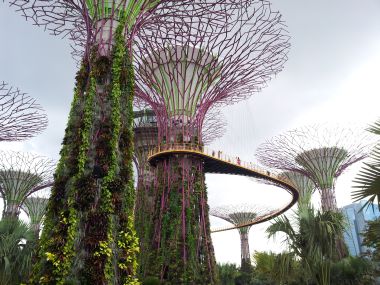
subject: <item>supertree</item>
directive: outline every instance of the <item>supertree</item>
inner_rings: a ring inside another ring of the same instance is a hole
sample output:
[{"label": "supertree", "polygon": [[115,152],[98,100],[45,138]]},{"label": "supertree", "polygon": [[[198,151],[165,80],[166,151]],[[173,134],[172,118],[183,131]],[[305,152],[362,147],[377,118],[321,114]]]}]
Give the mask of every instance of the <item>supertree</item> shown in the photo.
[{"label": "supertree", "polygon": [[17,218],[20,212],[20,208],[29,195],[53,185],[53,175],[55,164],[53,160],[29,153],[15,152],[11,151],[7,152],[2,151],[0,154],[0,192],[4,202],[3,217]]},{"label": "supertree", "polygon": [[[240,205],[231,205],[215,207],[210,209],[210,215],[220,218],[236,226],[239,232],[241,244],[241,271],[249,271],[251,268],[251,262],[249,246],[249,232],[253,224],[260,222],[265,218],[266,219],[277,211],[262,206],[256,205],[242,204]],[[242,225],[250,224],[247,226],[242,226]]]},{"label": "supertree", "polygon": [[74,53],[82,58],[81,68],[77,74],[74,96],[61,152],[61,158],[57,168],[55,183],[47,210],[44,228],[41,238],[40,258],[34,269],[33,282],[72,283],[94,284],[135,282],[136,258],[138,244],[134,229],[133,214],[134,195],[132,157],[133,153],[133,111],[132,104],[134,95],[133,44],[140,31],[145,30],[155,33],[158,24],[174,25],[187,23],[186,19],[202,23],[201,14],[213,14],[214,17],[210,23],[211,27],[217,26],[228,15],[222,3],[227,3],[229,8],[239,4],[237,0],[199,1],[98,0],[9,0],[8,2],[27,19],[57,35],[66,36],[73,42]]},{"label": "supertree", "polygon": [[312,180],[307,176],[298,172],[290,171],[285,171],[279,174],[279,176],[288,180],[298,191],[300,196],[300,198],[311,195],[315,190],[315,186]]},{"label": "supertree", "polygon": [[[314,183],[309,177],[302,173],[293,171],[284,171],[277,174],[280,179],[288,181],[298,192],[299,194],[299,202],[304,201],[309,201],[311,197],[315,190],[315,185]],[[266,180],[262,179],[252,178],[253,181],[269,185],[272,185],[278,187],[285,188],[282,184],[274,182],[275,181]]]},{"label": "supertree", "polygon": [[[141,30],[139,40],[134,47],[139,51],[136,55],[136,95],[149,104],[157,117],[159,149],[167,154],[153,163],[157,165],[157,195],[155,200],[154,219],[155,228],[152,237],[150,269],[149,273],[167,281],[182,280],[187,284],[215,284],[215,262],[209,227],[207,196],[202,158],[194,155],[169,152],[178,146],[199,149],[203,148],[202,133],[205,115],[213,107],[236,102],[260,91],[273,76],[282,70],[289,46],[288,37],[278,12],[273,12],[268,1],[254,1],[250,7],[244,6],[232,10],[226,22],[218,27],[210,27],[207,20],[203,22],[191,21],[185,25],[166,27],[163,23],[155,34]],[[213,14],[205,15],[212,20]]]},{"label": "supertree", "polygon": [[38,238],[41,226],[43,222],[43,218],[45,214],[48,201],[48,198],[40,197],[27,197],[24,201],[21,207],[26,213],[28,216],[30,220],[30,226],[33,231],[34,232],[36,237]]},{"label": "supertree", "polygon": [[308,177],[313,181],[321,196],[321,205],[323,211],[337,211],[337,207],[335,195],[335,184],[338,177],[351,165],[367,157],[370,147],[374,142],[374,138],[357,128],[344,128],[337,125],[313,125],[288,131],[269,140],[259,146],[256,153],[259,160],[265,165],[278,169],[300,173]]},{"label": "supertree", "polygon": [[[137,183],[136,192],[135,215],[135,226],[139,241],[140,251],[138,255],[139,272],[144,277],[146,265],[149,259],[149,248],[150,242],[149,237],[154,226],[152,217],[154,208],[156,174],[155,169],[148,163],[148,154],[157,146],[158,136],[158,128],[155,113],[149,109],[144,109],[134,112],[134,160],[137,170]],[[205,126],[202,135],[202,141],[207,145],[223,134],[225,130],[225,122],[221,117],[220,112],[212,111],[205,117]]]},{"label": "supertree", "polygon": [[35,100],[19,90],[19,89],[11,87],[6,82],[0,82],[0,141],[16,141],[28,139],[38,134],[47,127],[48,120],[40,105],[37,104]]}]

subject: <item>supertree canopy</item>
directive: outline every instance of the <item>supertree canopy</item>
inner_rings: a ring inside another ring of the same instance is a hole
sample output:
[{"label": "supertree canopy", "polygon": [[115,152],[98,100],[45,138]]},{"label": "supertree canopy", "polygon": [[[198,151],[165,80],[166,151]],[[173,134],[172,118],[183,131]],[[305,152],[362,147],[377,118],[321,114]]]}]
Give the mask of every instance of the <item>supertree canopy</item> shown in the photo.
[{"label": "supertree canopy", "polygon": [[295,188],[299,191],[300,195],[301,196],[302,196],[313,193],[315,189],[315,186],[312,180],[307,176],[298,172],[290,171],[285,171],[279,174],[279,176],[285,178],[292,183]]},{"label": "supertree canopy", "polygon": [[155,227],[152,234],[151,257],[147,274],[156,276],[168,282],[183,280],[184,284],[216,284],[215,261],[210,234],[206,188],[202,158],[193,155],[169,152],[178,146],[201,150],[203,146],[202,135],[206,115],[211,108],[235,102],[256,93],[276,74],[282,69],[289,46],[288,37],[278,12],[273,12],[268,1],[252,1],[249,6],[242,5],[229,11],[230,15],[217,26],[208,25],[214,17],[213,13],[204,16],[205,21],[200,22],[189,19],[186,24],[170,26],[162,23],[156,33],[152,33],[148,30],[141,30],[135,47],[136,67],[136,96],[149,103],[157,118],[159,150],[168,150],[167,155],[155,162],[157,166],[157,186],[153,218]]},{"label": "supertree canopy", "polygon": [[219,26],[219,21],[226,18],[228,9],[221,4],[225,3],[229,7],[239,5],[241,1],[232,0],[204,1],[176,1],[162,0],[158,1],[108,0],[9,0],[10,4],[27,19],[57,35],[69,37],[77,54],[82,56],[81,67],[77,74],[74,96],[61,152],[61,158],[56,171],[55,182],[47,209],[44,228],[41,238],[39,256],[39,261],[35,266],[31,282],[38,283],[123,284],[137,282],[135,277],[138,243],[134,228],[133,206],[134,202],[133,171],[132,163],[133,149],[133,99],[134,95],[133,44],[140,32],[156,34],[159,25],[175,26],[179,24],[187,25],[184,18],[203,23],[202,14],[214,14],[210,22],[211,27]]},{"label": "supertree canopy", "polygon": [[[269,2],[253,1],[251,6],[242,6],[238,9],[231,9],[231,14],[224,24],[217,27],[211,27],[207,25],[207,21],[201,22],[192,21],[187,25],[166,26],[162,24],[156,33],[152,34],[150,30],[144,30],[139,33],[141,41],[136,43],[136,57],[138,64],[136,73],[138,90],[136,94],[150,105],[158,117],[159,135],[160,142],[188,142],[192,139],[200,139],[205,116],[208,110],[216,105],[230,104],[248,97],[260,91],[274,75],[282,70],[289,46],[288,37],[278,12],[272,12]],[[183,129],[182,133],[178,134],[178,129]],[[209,23],[214,15],[210,14]]]},{"label": "supertree canopy", "polygon": [[9,86],[6,82],[0,82],[0,141],[13,141],[24,140],[32,137],[39,133],[47,127],[48,120],[40,105],[37,104],[35,100],[19,90]]},{"label": "supertree canopy", "polygon": [[48,200],[47,198],[39,197],[27,197],[24,201],[21,207],[24,210],[28,216],[30,220],[30,225],[36,236],[38,237],[45,213]]},{"label": "supertree canopy", "polygon": [[275,137],[259,146],[257,150],[257,158],[264,164],[273,168],[296,172],[304,175],[310,178],[314,183],[321,195],[321,204],[324,211],[329,210],[336,211],[337,207],[334,188],[337,179],[347,167],[365,158],[370,150],[370,146],[374,143],[374,138],[359,129],[342,128],[338,126],[315,126],[305,127],[290,131]]},{"label": "supertree canopy", "polygon": [[249,232],[252,225],[239,227],[239,226],[247,224],[251,224],[256,221],[258,221],[276,211],[274,211],[261,206],[255,205],[242,204],[240,205],[232,205],[216,207],[210,210],[210,215],[220,218],[238,227],[241,243],[241,270],[250,270],[251,262],[249,246]]},{"label": "supertree canopy", "polygon": [[43,157],[28,153],[14,152],[0,152],[0,192],[4,202],[3,216],[17,218],[19,214],[21,206],[30,194],[51,186],[53,183],[53,172],[56,164],[51,160]]}]

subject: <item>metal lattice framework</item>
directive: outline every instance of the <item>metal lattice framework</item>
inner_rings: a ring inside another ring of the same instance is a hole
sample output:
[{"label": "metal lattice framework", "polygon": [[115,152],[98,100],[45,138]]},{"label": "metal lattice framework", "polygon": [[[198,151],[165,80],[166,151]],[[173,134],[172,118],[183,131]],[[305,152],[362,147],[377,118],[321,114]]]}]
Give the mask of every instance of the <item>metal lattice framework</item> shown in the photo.
[{"label": "metal lattice framework", "polygon": [[199,16],[209,12],[214,12],[215,23],[226,16],[219,9],[219,5],[228,3],[232,6],[237,5],[244,1],[230,0],[218,0],[207,3],[201,0],[183,0],[179,1],[167,0],[152,1],[148,0],[33,0],[29,1],[19,0],[8,0],[8,3],[27,20],[31,20],[36,25],[41,26],[52,34],[67,37],[73,42],[74,55],[82,57],[83,53],[88,56],[92,47],[96,44],[101,55],[107,55],[111,52],[114,39],[114,31],[123,18],[125,21],[125,29],[124,33],[127,41],[130,46],[137,31],[142,28],[156,30],[155,24],[164,22],[171,25],[178,23],[184,23],[184,18],[191,11],[192,16]]},{"label": "metal lattice framework", "polygon": [[10,152],[0,152],[0,192],[4,202],[4,207],[3,216],[17,217],[19,215],[20,207],[28,196],[37,191],[52,186],[53,182],[53,174],[55,167],[55,163],[53,160],[30,153],[26,153],[9,151]]},{"label": "metal lattice framework", "polygon": [[[236,226],[239,226],[243,224],[250,224],[260,220],[265,217],[274,212],[274,211],[266,207],[260,206],[258,205],[243,204],[239,205],[230,205],[211,208],[210,215],[220,218]],[[251,264],[250,257],[249,242],[248,237],[251,226],[247,226],[245,227],[239,227],[238,230],[240,235],[241,245],[241,262],[242,268],[246,264]]]},{"label": "metal lattice framework", "polygon": [[166,26],[163,22],[153,34],[150,30],[141,30],[136,45],[136,81],[138,88],[136,95],[149,104],[157,115],[160,135],[161,140],[173,141],[179,127],[184,138],[191,136],[201,137],[201,132],[206,114],[211,107],[235,102],[246,98],[260,91],[270,79],[283,69],[283,65],[287,58],[287,52],[289,48],[289,38],[285,29],[279,13],[272,11],[269,3],[265,1],[252,1],[251,6],[242,6],[238,9],[231,9],[229,18],[224,23],[217,26],[212,26],[214,15],[211,13],[202,17],[209,20],[199,21],[189,21],[187,25]]},{"label": "metal lattice framework", "polygon": [[47,127],[48,119],[41,106],[36,103],[36,100],[21,92],[19,89],[11,87],[6,82],[0,82],[0,141],[16,141],[28,139],[40,133]]},{"label": "metal lattice framework", "polygon": [[[234,7],[219,4],[218,8],[226,17],[216,21],[214,12],[203,15],[201,21],[190,12],[184,22],[169,26],[164,22],[158,22],[156,31],[145,29],[139,30],[134,47],[136,86],[136,96],[150,106],[156,115],[158,131],[158,144],[191,144],[203,146],[203,133],[214,136],[215,129],[205,131],[207,114],[212,109],[244,99],[260,91],[272,77],[282,70],[289,46],[289,38],[282,22],[280,14],[271,10],[270,4],[266,1],[247,1],[249,5],[238,5]],[[215,284],[215,261],[210,234],[208,209],[202,159],[191,155],[178,155],[167,156],[157,163],[157,194],[155,202],[153,235],[150,242],[152,246],[150,251],[157,255],[156,263],[160,263],[160,276],[178,271],[181,275],[188,270],[195,272],[189,265],[195,262],[209,274],[208,279],[190,281],[201,284]],[[167,259],[170,253],[176,260]]]},{"label": "metal lattice framework", "polygon": [[[298,172],[292,171],[284,171],[278,174],[277,174],[279,178],[284,180],[289,181],[289,183],[297,189],[300,195],[300,198],[308,196],[315,192],[315,185],[313,181],[307,176],[304,174]],[[275,183],[272,181],[260,179],[251,179],[253,180],[263,184],[272,185],[278,187],[282,187],[282,185]]]},{"label": "metal lattice framework", "polygon": [[37,237],[39,233],[41,226],[43,222],[43,218],[45,214],[47,205],[48,203],[48,198],[38,197],[27,197],[21,206],[28,216],[30,220],[30,225],[33,231],[34,231]]},{"label": "metal lattice framework", "polygon": [[297,172],[310,178],[321,193],[321,202],[323,210],[337,210],[337,208],[334,188],[336,180],[350,165],[363,159],[367,156],[374,142],[374,137],[358,128],[345,128],[327,124],[325,125],[315,125],[288,131],[269,140],[259,146],[256,154],[259,160],[265,165],[278,169]]},{"label": "metal lattice framework", "polygon": [[[131,63],[134,56],[135,41],[143,43],[148,35],[155,35],[149,42],[165,35],[161,29],[172,31],[169,36],[187,37],[193,35],[198,28],[211,39],[213,34],[218,35],[233,27],[227,25],[234,9],[253,2],[249,0],[220,0],[214,1],[194,0],[188,1],[110,0],[7,0],[27,19],[57,35],[66,36],[72,41],[75,54],[83,58],[81,69],[78,73],[74,99],[66,132],[59,168],[56,176],[61,179],[54,185],[40,249],[63,261],[58,263],[40,256],[39,270],[35,270],[35,280],[43,279],[48,282],[110,283],[115,282],[130,282],[134,278],[136,265],[134,255],[137,251],[133,229],[129,216],[133,198],[131,178],[132,139],[131,128],[131,104],[134,94],[134,77]],[[193,219],[187,223],[196,226],[188,228],[198,235],[192,238],[183,233],[181,244],[174,249],[167,249],[174,244],[154,240],[156,260],[151,261],[152,270],[150,274],[173,283],[179,279],[199,284],[216,284],[215,264],[207,221],[208,217],[205,191],[199,191],[201,205],[196,209],[189,206],[188,216]],[[278,48],[278,43],[271,44],[282,30],[281,28],[264,42],[271,47],[262,52],[266,54]],[[205,177],[201,173],[186,181],[190,191]],[[112,259],[99,254],[99,248],[103,243],[111,253]],[[167,254],[177,255],[176,250],[181,252],[183,259],[170,260],[162,257]],[[270,59],[264,56],[258,59],[257,66],[264,65]],[[93,183],[95,179],[105,179],[100,183]],[[197,223],[200,219],[198,215],[202,215],[203,222]],[[189,163],[183,173],[188,173]],[[79,207],[72,207],[73,201]],[[117,192],[124,188],[123,194]]]}]

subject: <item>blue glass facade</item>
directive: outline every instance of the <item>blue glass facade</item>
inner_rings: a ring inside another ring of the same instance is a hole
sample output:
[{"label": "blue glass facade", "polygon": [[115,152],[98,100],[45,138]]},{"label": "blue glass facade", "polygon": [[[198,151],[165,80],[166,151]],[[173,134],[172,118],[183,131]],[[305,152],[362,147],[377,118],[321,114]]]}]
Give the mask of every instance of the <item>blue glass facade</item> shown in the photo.
[{"label": "blue glass facade", "polygon": [[365,201],[359,201],[361,202],[351,204],[343,207],[341,209],[343,213],[346,217],[348,225],[344,237],[345,241],[349,251],[350,255],[354,256],[358,256],[371,250],[363,245],[363,238],[361,234],[363,233],[366,227],[367,222],[375,219],[380,217],[380,213],[377,207],[371,208],[373,207],[365,208],[361,212],[360,209],[364,206]]}]

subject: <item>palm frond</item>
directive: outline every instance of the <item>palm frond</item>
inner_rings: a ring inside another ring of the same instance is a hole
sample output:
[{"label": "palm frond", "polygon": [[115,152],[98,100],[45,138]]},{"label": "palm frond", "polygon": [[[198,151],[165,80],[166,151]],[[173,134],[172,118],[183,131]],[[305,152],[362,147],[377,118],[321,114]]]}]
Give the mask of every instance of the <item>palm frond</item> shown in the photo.
[{"label": "palm frond", "polygon": [[380,119],[377,121],[372,125],[371,124],[367,130],[368,130],[368,131],[378,135],[380,135]]},{"label": "palm frond", "polygon": [[279,217],[275,218],[271,225],[266,229],[266,231],[268,238],[270,238],[275,236],[280,232],[284,233],[287,237],[291,238],[295,236],[295,232],[288,218],[284,215]]},{"label": "palm frond", "polygon": [[377,199],[377,204],[380,210],[380,154],[378,158],[379,162],[379,166],[372,163],[365,163],[365,165],[360,172],[353,182],[359,184],[353,187],[359,189],[354,191],[352,193],[353,201],[357,201],[368,198],[368,200],[363,207],[373,204],[375,203]]}]

